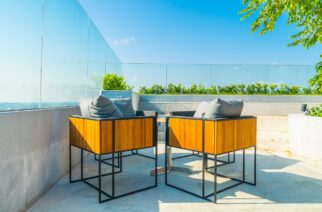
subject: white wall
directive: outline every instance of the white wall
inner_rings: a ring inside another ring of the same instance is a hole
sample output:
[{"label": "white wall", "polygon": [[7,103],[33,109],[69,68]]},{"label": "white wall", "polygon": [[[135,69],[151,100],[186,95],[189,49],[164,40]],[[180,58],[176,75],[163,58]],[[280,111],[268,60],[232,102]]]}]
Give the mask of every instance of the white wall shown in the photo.
[{"label": "white wall", "polygon": [[[19,211],[27,208],[43,194],[63,176],[68,172],[69,164],[69,143],[68,116],[74,114],[79,114],[79,108],[60,108],[56,109],[25,111],[0,113],[0,207],[0,211]],[[80,155],[74,152],[73,163],[77,163]]]},{"label": "white wall", "polygon": [[289,142],[291,151],[300,156],[315,160],[322,160],[322,117],[314,117],[303,114],[290,114],[288,117],[289,121],[288,125],[289,133]]}]

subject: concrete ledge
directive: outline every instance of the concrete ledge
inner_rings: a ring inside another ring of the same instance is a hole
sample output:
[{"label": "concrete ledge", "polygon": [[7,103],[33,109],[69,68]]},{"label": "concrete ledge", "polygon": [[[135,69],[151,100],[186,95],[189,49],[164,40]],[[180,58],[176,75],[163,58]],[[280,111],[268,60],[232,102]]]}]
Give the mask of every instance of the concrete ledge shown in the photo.
[{"label": "concrete ledge", "polygon": [[295,154],[311,159],[322,160],[322,117],[314,117],[303,114],[290,114],[288,117],[289,121],[288,123],[289,139],[289,143],[291,151]]},{"label": "concrete ledge", "polygon": [[[243,115],[266,116],[286,116],[291,113],[295,113],[300,112],[301,107],[302,103],[294,103],[272,102],[245,102],[243,111]],[[167,114],[171,111],[179,111],[188,110],[186,111],[196,110],[197,106],[198,106],[199,102],[174,102],[170,103],[150,102],[151,103],[145,102],[140,102],[139,105],[140,110],[152,110]],[[317,106],[319,103],[312,103],[302,102],[308,104],[308,107]]]},{"label": "concrete ledge", "polygon": [[[61,108],[37,110],[6,112],[0,113],[0,203],[0,211],[22,211],[27,208],[54,185],[58,180],[68,172],[69,163],[68,162],[69,135],[68,126],[68,116],[74,114],[79,114],[79,109],[75,107],[73,108]],[[73,159],[74,164],[80,161],[76,150]]]}]

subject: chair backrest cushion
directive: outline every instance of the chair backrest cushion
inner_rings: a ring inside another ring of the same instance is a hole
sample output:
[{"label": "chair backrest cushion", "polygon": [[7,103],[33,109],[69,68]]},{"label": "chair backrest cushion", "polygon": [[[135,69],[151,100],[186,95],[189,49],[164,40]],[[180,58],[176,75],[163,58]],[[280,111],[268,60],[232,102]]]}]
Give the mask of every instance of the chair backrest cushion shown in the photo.
[{"label": "chair backrest cushion", "polygon": [[124,117],[134,117],[136,116],[136,112],[135,112],[133,107],[132,100],[129,98],[115,98],[111,99],[121,112],[122,113]]},{"label": "chair backrest cushion", "polygon": [[237,100],[225,101],[219,98],[217,98],[211,102],[204,116],[202,117],[211,119],[218,118],[233,118],[240,117],[241,115],[244,104],[243,100]]},{"label": "chair backrest cushion", "polygon": [[208,102],[204,101],[200,103],[197,108],[193,117],[196,118],[202,118],[204,116],[208,109],[210,105],[210,102]]},{"label": "chair backrest cushion", "polygon": [[80,101],[80,107],[82,116],[87,117],[99,118],[103,118],[116,117],[116,118],[123,117],[123,115],[113,102],[109,99],[101,95],[96,97],[92,100],[88,99]]}]

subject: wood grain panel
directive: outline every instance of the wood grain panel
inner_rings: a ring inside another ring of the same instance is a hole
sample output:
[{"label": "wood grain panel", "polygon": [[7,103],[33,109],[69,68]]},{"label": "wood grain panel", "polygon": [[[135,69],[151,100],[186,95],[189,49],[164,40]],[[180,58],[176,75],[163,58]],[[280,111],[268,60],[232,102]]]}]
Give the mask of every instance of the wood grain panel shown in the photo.
[{"label": "wood grain panel", "polygon": [[183,120],[181,119],[172,118],[170,119],[169,120],[168,128],[169,132],[169,145],[172,146],[177,147],[184,148],[184,135],[183,130],[184,132]]},{"label": "wood grain panel", "polygon": [[102,154],[111,153],[112,151],[112,121],[103,121],[99,124],[101,124],[100,129],[101,130],[102,150],[101,149]]},{"label": "wood grain panel", "polygon": [[235,138],[235,132],[234,134],[235,128],[235,120],[229,120],[225,121],[216,121],[215,124],[215,152],[216,154],[220,154],[234,150]]},{"label": "wood grain panel", "polygon": [[82,145],[84,141],[83,132],[83,119],[70,118],[69,121],[69,136],[70,144],[75,145],[73,146],[78,146],[83,148],[84,146]]},{"label": "wood grain panel", "polygon": [[204,151],[207,153],[214,154],[215,150],[215,122],[213,121],[205,121],[205,147]]},{"label": "wood grain panel", "polygon": [[252,118],[254,119],[243,119],[236,121],[235,130],[235,138],[236,136],[235,145],[235,149],[247,148],[249,147],[256,146],[256,128],[257,122],[256,118]]},{"label": "wood grain panel", "polygon": [[86,148],[87,149],[91,151],[96,153],[100,153],[100,123],[99,121],[91,120],[84,120],[84,136],[85,140]]},{"label": "wood grain panel", "polygon": [[99,145],[100,135],[100,126],[98,121],[81,119],[82,118],[70,118],[70,144],[90,151],[95,153],[99,153],[100,151]]},{"label": "wood grain panel", "polygon": [[138,119],[120,120],[116,120],[115,123],[115,151],[123,151],[142,148],[145,148],[153,146],[153,119],[151,118],[149,119]]},{"label": "wood grain panel", "polygon": [[172,146],[186,149],[198,151],[202,151],[202,121],[200,120],[186,119],[175,118],[171,118],[170,120],[169,118],[169,144]]}]

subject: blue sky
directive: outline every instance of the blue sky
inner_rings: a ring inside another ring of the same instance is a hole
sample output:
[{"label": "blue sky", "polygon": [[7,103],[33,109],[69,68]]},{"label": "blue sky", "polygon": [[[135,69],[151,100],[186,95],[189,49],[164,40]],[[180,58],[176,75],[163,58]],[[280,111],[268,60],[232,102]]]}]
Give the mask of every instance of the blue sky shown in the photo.
[{"label": "blue sky", "polygon": [[240,0],[126,0],[79,0],[94,22],[120,58],[122,62],[177,63],[243,64],[280,64],[303,65],[313,65],[318,61],[322,49],[320,44],[308,50],[302,47],[286,47],[290,41],[289,36],[296,32],[294,26],[286,26],[286,17],[281,17],[274,31],[261,37],[258,32],[250,33],[249,26],[254,18],[241,22],[238,12],[242,7]]}]

